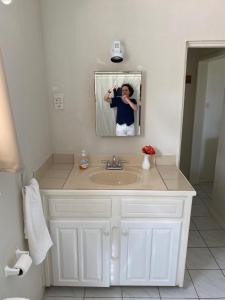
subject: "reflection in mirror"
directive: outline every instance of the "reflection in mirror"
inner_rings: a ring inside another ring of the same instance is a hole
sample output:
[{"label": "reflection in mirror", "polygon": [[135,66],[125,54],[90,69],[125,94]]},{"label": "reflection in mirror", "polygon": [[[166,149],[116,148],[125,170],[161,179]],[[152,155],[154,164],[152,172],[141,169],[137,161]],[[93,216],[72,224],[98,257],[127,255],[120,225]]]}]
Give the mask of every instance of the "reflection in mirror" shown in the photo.
[{"label": "reflection in mirror", "polygon": [[140,135],[141,129],[141,82],[142,72],[95,72],[95,87],[96,109],[96,134],[100,136],[133,136]]}]

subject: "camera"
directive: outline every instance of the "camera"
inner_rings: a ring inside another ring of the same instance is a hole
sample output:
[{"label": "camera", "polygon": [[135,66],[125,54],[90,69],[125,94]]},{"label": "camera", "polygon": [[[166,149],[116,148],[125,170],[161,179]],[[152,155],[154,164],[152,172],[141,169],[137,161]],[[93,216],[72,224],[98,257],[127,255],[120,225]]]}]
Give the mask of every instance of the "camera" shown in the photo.
[{"label": "camera", "polygon": [[122,88],[120,87],[116,88],[118,89],[114,88],[113,93],[114,91],[114,97],[122,97]]}]

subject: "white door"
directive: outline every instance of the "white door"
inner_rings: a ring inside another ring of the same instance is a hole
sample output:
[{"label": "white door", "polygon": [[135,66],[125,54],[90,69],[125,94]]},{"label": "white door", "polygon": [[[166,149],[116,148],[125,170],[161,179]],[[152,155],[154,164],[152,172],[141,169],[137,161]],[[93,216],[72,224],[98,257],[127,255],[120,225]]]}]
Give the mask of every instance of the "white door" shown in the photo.
[{"label": "white door", "polygon": [[53,280],[53,285],[82,286],[109,286],[110,270],[110,257],[111,253],[110,248],[110,223],[106,221],[71,221],[65,220],[61,221],[57,220],[53,220],[49,222],[54,245],[52,249],[52,258]]},{"label": "white door", "polygon": [[120,284],[125,285],[175,285],[176,281],[177,267],[181,222],[179,221],[121,221],[121,250],[120,273]]},{"label": "white door", "polygon": [[[200,182],[209,182],[214,180],[215,164],[216,164],[217,146],[218,140],[222,117],[224,93],[225,81],[224,83],[225,71],[225,58],[220,56],[200,61],[198,65],[198,74],[196,92],[195,115],[194,120],[193,135],[191,157],[190,180],[192,184],[196,184]],[[184,157],[186,154],[184,150]]]},{"label": "white door", "polygon": [[224,91],[224,105],[222,118],[221,123],[220,133],[219,137],[218,146],[217,156],[216,160],[215,175],[213,190],[213,196],[210,205],[216,217],[217,216],[221,221],[221,223],[224,223],[225,217],[225,200],[224,202],[225,196],[225,143],[225,89]]}]

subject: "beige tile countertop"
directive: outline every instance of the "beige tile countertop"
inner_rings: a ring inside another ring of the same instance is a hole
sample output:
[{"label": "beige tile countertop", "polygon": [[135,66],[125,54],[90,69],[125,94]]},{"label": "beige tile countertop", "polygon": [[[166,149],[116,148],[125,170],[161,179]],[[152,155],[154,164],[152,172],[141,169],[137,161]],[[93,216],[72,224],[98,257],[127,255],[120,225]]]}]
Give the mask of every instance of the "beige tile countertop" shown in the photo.
[{"label": "beige tile countertop", "polygon": [[[126,160],[123,171],[105,171],[105,166],[102,162],[102,160],[111,159],[111,156],[93,156],[89,158],[89,168],[85,170],[80,170],[77,162],[73,155],[53,154],[36,173],[36,177],[39,182],[41,189],[52,189],[75,190],[144,190],[167,191],[192,191],[194,194],[194,189],[175,164],[175,160],[173,156],[166,156],[151,158],[151,168],[148,170],[143,170],[141,166],[143,156],[120,155],[120,159]],[[123,172],[124,175],[129,174],[136,174],[137,178],[135,182],[127,184],[118,184],[114,185],[106,184],[101,184],[93,182],[91,178],[93,175],[102,172],[110,172],[116,176],[117,176],[118,172]]]}]

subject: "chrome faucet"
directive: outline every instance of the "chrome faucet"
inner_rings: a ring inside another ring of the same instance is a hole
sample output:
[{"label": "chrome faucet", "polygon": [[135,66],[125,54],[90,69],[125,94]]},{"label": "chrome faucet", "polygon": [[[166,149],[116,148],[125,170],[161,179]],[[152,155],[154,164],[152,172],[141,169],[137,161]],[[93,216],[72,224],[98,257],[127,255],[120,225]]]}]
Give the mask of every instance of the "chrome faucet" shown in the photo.
[{"label": "chrome faucet", "polygon": [[109,170],[121,170],[123,169],[122,162],[117,156],[117,159],[115,155],[114,154],[111,161],[109,160],[106,161],[106,169]]}]

